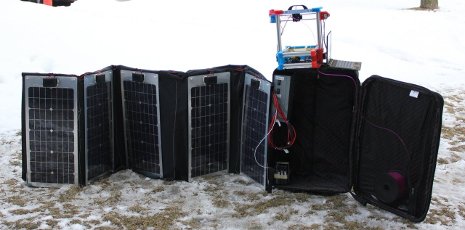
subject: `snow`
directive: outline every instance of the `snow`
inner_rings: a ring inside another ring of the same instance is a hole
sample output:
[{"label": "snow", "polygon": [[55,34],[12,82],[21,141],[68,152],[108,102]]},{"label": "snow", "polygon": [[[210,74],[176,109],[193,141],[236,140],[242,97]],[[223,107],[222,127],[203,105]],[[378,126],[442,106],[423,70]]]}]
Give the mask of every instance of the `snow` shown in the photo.
[{"label": "snow", "polygon": [[[460,0],[440,0],[440,9],[436,11],[420,11],[410,9],[419,5],[419,0],[355,0],[311,1],[247,0],[225,1],[203,0],[192,1],[184,0],[161,1],[145,0],[79,0],[70,7],[52,7],[15,0],[3,0],[0,4],[0,62],[3,66],[0,70],[0,191],[0,228],[62,228],[77,229],[101,227],[120,227],[121,221],[147,221],[151,218],[172,224],[167,226],[177,228],[251,228],[326,227],[420,228],[424,229],[465,228],[465,208],[465,124],[464,92],[465,30],[465,2]],[[291,4],[303,4],[323,7],[332,15],[327,21],[327,31],[332,30],[332,58],[362,62],[361,81],[374,74],[425,86],[442,94],[445,98],[443,131],[430,211],[426,221],[415,225],[377,208],[361,206],[347,194],[330,197],[276,191],[269,195],[248,179],[239,175],[224,175],[212,178],[200,178],[190,182],[169,182],[147,179],[130,171],[123,171],[86,188],[35,189],[25,186],[21,179],[21,149],[19,132],[21,125],[21,72],[47,72],[77,74],[97,70],[112,64],[121,64],[144,69],[185,71],[229,64],[246,64],[256,69],[269,78],[276,65],[275,59],[276,35],[274,24],[269,24],[268,9],[285,9]],[[71,196],[71,202],[61,202],[60,197]],[[345,215],[338,219],[339,211]],[[284,198],[286,205],[280,203]]]}]

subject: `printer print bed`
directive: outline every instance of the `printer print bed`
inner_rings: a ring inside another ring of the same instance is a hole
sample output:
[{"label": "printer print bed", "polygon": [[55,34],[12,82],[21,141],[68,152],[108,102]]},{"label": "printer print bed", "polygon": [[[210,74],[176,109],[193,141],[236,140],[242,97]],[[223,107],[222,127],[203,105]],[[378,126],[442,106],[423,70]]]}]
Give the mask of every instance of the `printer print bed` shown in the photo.
[{"label": "printer print bed", "polygon": [[424,222],[415,224],[387,212],[371,206],[363,207],[347,194],[336,195],[327,197],[303,193],[293,193],[277,190],[270,194],[264,192],[263,188],[245,176],[230,174],[194,178],[191,182],[174,182],[150,179],[128,170],[122,171],[86,187],[65,186],[59,189],[51,188],[29,188],[21,179],[21,133],[0,133],[0,140],[0,195],[0,228],[49,228],[82,227],[86,228],[107,227],[117,229],[124,227],[131,229],[153,227],[157,229],[172,228],[278,228],[284,227],[294,229],[322,227],[332,229],[341,228],[371,228],[375,229],[394,228],[412,228],[429,229],[434,226],[465,227],[465,124],[465,92],[457,89],[446,89],[441,92],[445,99],[444,118],[442,136],[430,210]]}]

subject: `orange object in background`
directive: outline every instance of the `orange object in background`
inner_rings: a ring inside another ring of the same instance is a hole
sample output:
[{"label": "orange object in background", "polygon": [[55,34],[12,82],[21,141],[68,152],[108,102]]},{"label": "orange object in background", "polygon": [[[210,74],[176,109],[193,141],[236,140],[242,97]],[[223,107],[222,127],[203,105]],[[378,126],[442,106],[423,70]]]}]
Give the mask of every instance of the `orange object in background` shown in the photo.
[{"label": "orange object in background", "polygon": [[53,0],[43,0],[43,4],[51,6],[53,6]]}]

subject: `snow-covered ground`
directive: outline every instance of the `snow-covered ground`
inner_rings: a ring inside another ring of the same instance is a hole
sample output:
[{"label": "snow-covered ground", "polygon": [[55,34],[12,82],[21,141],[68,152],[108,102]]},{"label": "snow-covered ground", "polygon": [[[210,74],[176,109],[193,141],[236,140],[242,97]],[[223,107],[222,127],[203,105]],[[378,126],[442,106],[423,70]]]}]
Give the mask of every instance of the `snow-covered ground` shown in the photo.
[{"label": "snow-covered ground", "polygon": [[[322,1],[243,0],[227,1],[203,0],[192,1],[186,0],[159,1],[147,0],[79,0],[70,7],[54,8],[17,0],[3,0],[0,4],[0,106],[0,228],[66,228],[125,227],[130,229],[151,226],[158,228],[296,228],[380,228],[465,229],[465,80],[462,76],[465,71],[465,26],[465,2],[461,0],[440,0],[441,9],[434,12],[411,10],[419,4],[419,0],[344,0]],[[99,69],[112,64],[122,64],[133,67],[158,70],[170,69],[183,71],[229,64],[248,64],[269,78],[276,65],[274,56],[276,44],[274,24],[269,24],[268,9],[284,9],[293,4],[322,6],[332,14],[327,21],[327,30],[333,30],[332,53],[333,58],[363,62],[360,80],[375,74],[425,86],[442,94],[445,99],[443,131],[430,211],[424,223],[414,224],[371,206],[363,207],[346,194],[329,197],[278,191],[268,194],[248,179],[238,175],[226,175],[196,179],[192,182],[169,182],[147,179],[130,171],[122,171],[83,189],[65,185],[62,189],[28,188],[21,180],[21,145],[20,130],[21,72],[48,72],[78,74]]]}]

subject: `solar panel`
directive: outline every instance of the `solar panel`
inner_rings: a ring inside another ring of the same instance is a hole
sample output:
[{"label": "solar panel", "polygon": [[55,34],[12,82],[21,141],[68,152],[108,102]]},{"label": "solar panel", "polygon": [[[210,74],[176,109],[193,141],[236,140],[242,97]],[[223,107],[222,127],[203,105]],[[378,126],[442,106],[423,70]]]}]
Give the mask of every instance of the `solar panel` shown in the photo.
[{"label": "solar panel", "polygon": [[27,172],[26,177],[28,184],[35,186],[52,186],[64,184],[78,184],[78,136],[77,129],[78,125],[77,102],[77,78],[68,76],[56,76],[52,77],[41,75],[35,76],[29,75],[25,77],[25,104],[26,140]]},{"label": "solar panel", "polygon": [[266,155],[267,151],[267,143],[266,139],[267,133],[267,126],[269,111],[270,95],[271,83],[265,80],[259,79],[247,73],[245,77],[244,88],[242,125],[241,146],[241,173],[245,174],[257,182],[265,186],[266,178],[266,171],[267,159]]},{"label": "solar panel", "polygon": [[113,116],[112,109],[113,105],[112,100],[112,71],[108,71],[100,74],[93,74],[84,76],[84,97],[85,119],[85,143],[86,183],[112,171],[113,169],[114,154],[113,147]]},{"label": "solar panel", "polygon": [[201,75],[188,77],[188,137],[189,153],[188,151],[189,178],[213,173],[228,170],[229,154],[229,147],[230,93],[230,72],[224,72],[211,75]]},{"label": "solar panel", "polygon": [[134,171],[138,171],[150,177],[163,178],[160,126],[159,89],[158,75],[154,73],[144,72],[137,72],[126,70],[121,70],[121,74],[123,102],[125,134],[127,152],[130,166]]}]

